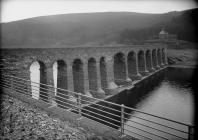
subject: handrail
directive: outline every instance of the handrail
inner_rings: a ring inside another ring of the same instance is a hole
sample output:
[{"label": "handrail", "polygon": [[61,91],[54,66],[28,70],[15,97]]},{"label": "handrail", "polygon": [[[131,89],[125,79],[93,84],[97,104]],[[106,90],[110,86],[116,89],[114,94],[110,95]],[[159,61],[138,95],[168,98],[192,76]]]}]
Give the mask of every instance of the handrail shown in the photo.
[{"label": "handrail", "polygon": [[[100,101],[104,102],[117,106],[121,107],[121,105],[114,103],[110,102],[100,99],[92,97],[87,96],[80,93],[79,93],[72,91],[60,88],[55,88],[54,86],[41,83],[34,82],[30,80],[25,79],[10,75],[8,76],[23,80],[34,83],[42,85],[48,86],[52,88],[57,89],[64,91],[65,91],[79,95],[84,96],[88,98],[90,98]],[[194,125],[184,123],[169,119],[162,117],[152,114],[138,110],[139,109],[132,108],[125,106],[126,109],[130,109],[130,110],[134,111],[148,115],[158,118],[162,119],[176,123],[187,126],[192,126]],[[5,75],[4,73],[3,75]]]},{"label": "handrail", "polygon": [[[40,99],[47,100],[51,99],[57,102],[57,105],[64,108],[71,108],[71,107],[81,114],[82,115],[86,117],[102,121],[102,122],[107,123],[104,125],[110,125],[118,127],[122,127],[121,128],[121,130],[131,131],[131,133],[136,133],[131,130],[127,130],[126,128],[122,128],[123,127],[123,120],[132,122],[155,130],[181,139],[186,139],[182,137],[175,134],[170,133],[164,130],[163,130],[146,125],[145,124],[133,121],[126,118],[128,116],[136,117],[143,120],[147,121],[151,123],[160,125],[168,129],[172,129],[178,132],[185,134],[185,136],[191,137],[193,135],[190,131],[194,126],[173,120],[158,116],[145,112],[132,108],[114,103],[100,99],[92,97],[89,97],[80,93],[78,93],[64,89],[60,88],[55,88],[54,86],[46,84],[34,82],[33,81],[7,74],[2,74],[2,78],[0,81],[0,86],[3,86],[7,88],[11,88],[11,89],[26,95],[31,95],[32,98],[34,96],[33,92],[40,92],[39,100]],[[181,130],[162,124],[140,117],[135,116],[130,114],[130,113],[125,112],[126,110],[125,109],[154,117],[174,123],[182,125],[188,127],[188,132]],[[138,128],[137,128],[154,136],[161,137],[159,138],[168,139],[161,136],[160,135]],[[68,98],[64,98],[66,97],[70,97],[71,96],[75,96],[73,97],[77,98],[76,102],[71,103],[73,102]],[[81,106],[81,101],[89,103],[85,106]],[[55,93],[55,89],[57,94],[51,98],[50,92],[51,93]],[[124,124],[127,126],[135,128],[137,127],[133,126],[132,126],[128,124]],[[118,114],[111,112],[115,111],[120,114],[118,116]],[[121,126],[120,126],[116,124],[115,123],[121,124]],[[66,92],[68,93],[66,94],[62,93],[62,92]],[[120,116],[122,113],[124,118]],[[120,131],[122,132],[120,133],[125,133],[124,131]],[[110,111],[108,109],[112,110],[113,111],[108,112]],[[35,87],[36,88],[31,88],[31,87]],[[59,91],[63,91],[61,92],[57,92]],[[99,103],[104,103],[104,106],[103,104]],[[98,106],[100,107],[95,107]],[[107,110],[104,109],[106,108]]]},{"label": "handrail", "polygon": [[[178,122],[174,120],[169,119],[162,117],[158,116],[145,112],[132,108],[130,108],[126,106],[125,107],[125,108],[130,109],[130,110],[142,113],[148,115],[162,119],[169,121],[171,121],[179,124],[188,126],[192,126],[192,125],[179,122]],[[58,89],[64,91],[71,92],[76,94],[80,94],[78,93],[64,89],[58,88],[56,88],[50,85],[40,83],[32,82],[32,81],[20,78],[19,77],[11,76],[12,77],[13,77],[24,80],[30,82],[43,85],[53,87],[54,89]],[[101,101],[115,105],[121,107],[119,104],[117,104],[110,102],[99,99],[93,97],[89,97],[85,95],[81,94],[79,95],[84,96],[85,96],[89,98],[93,98],[93,99]],[[62,94],[61,92],[60,94]]]}]

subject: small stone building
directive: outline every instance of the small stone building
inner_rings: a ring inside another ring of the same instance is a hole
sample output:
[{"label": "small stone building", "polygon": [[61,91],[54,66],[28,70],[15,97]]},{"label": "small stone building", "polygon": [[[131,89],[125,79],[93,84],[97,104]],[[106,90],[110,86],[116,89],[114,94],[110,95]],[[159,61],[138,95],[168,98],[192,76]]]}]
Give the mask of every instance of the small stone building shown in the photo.
[{"label": "small stone building", "polygon": [[172,46],[174,46],[178,47],[179,45],[179,41],[176,34],[170,34],[163,29],[159,32],[158,37],[159,39],[163,41]]},{"label": "small stone building", "polygon": [[159,39],[170,41],[176,41],[177,39],[177,35],[175,34],[170,34],[164,30],[162,29],[159,33]]}]

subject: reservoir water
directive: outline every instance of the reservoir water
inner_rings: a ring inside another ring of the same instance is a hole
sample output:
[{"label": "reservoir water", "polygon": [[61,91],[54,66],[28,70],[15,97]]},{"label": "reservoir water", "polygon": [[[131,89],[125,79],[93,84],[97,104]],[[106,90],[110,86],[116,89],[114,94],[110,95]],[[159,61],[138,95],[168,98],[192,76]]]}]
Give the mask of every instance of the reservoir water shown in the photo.
[{"label": "reservoir water", "polygon": [[[173,120],[188,124],[193,124],[194,108],[194,100],[191,80],[193,73],[193,69],[187,68],[168,68],[164,70],[143,81],[134,87],[132,90],[123,92],[109,99],[109,101],[114,102],[119,104],[123,104],[129,107],[135,108],[142,111]],[[133,123],[133,121],[141,123],[155,128],[164,130],[167,128],[162,128],[162,126],[155,125],[140,119],[131,116],[136,116],[140,117],[163,124],[167,124],[172,127],[181,129],[185,131],[187,128],[181,125],[173,123],[168,122],[164,120],[158,119],[150,116],[135,112],[130,112],[132,115],[128,117],[128,121],[125,122],[125,128],[129,125],[145,130],[149,132],[153,132],[169,139],[178,139],[171,136],[151,129],[140,125],[136,123]],[[153,136],[147,133],[134,128],[127,128],[132,131],[137,132],[145,136],[155,139],[160,139]],[[172,131],[173,134],[178,133],[179,136],[186,137],[186,136],[177,132]],[[136,137],[143,139],[143,138],[139,136],[135,136],[135,134],[131,134]],[[167,130],[168,132],[171,130]],[[131,135],[130,133],[127,134]]]}]

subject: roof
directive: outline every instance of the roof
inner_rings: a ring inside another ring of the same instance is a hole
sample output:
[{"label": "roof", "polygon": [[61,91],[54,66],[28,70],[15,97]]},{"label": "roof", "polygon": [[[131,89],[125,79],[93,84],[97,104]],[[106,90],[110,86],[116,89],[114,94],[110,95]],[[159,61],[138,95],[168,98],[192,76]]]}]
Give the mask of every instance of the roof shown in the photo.
[{"label": "roof", "polygon": [[167,32],[162,29],[159,34],[169,34]]}]

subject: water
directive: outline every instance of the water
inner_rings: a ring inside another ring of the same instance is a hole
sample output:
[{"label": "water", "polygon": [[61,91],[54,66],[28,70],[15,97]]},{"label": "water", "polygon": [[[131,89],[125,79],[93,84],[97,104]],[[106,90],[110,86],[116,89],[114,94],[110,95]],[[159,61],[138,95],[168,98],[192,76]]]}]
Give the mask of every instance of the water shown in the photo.
[{"label": "water", "polygon": [[[135,108],[139,110],[163,117],[173,120],[189,124],[193,124],[194,108],[194,100],[191,79],[193,73],[193,69],[169,68],[157,74],[147,80],[142,82],[130,91],[121,93],[118,95],[110,99],[111,101],[131,107]],[[165,130],[174,134],[178,134],[180,136],[187,137],[181,133],[167,130],[161,126],[155,125],[140,119],[129,116],[129,121],[125,122],[125,128],[130,130],[136,132],[154,139],[161,139],[146,133],[134,128],[129,127],[128,125],[142,129],[170,139],[176,139],[175,137],[156,131],[133,122],[134,121],[159,129]],[[136,112],[128,112],[135,116],[142,117],[146,119],[171,126],[175,128],[178,128],[186,131],[187,129],[186,127],[172,123],[159,119],[146,115],[141,114]],[[143,139],[143,138],[134,134],[128,133],[130,135]]]}]

